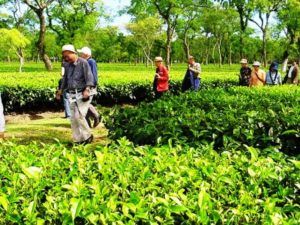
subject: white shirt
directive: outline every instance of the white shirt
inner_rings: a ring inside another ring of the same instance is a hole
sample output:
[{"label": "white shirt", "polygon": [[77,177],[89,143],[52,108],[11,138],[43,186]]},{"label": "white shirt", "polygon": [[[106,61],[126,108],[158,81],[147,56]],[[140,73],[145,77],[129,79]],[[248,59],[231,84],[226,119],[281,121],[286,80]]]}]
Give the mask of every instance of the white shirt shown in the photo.
[{"label": "white shirt", "polygon": [[288,78],[292,78],[292,73],[294,69],[294,66],[292,66],[289,71],[288,76]]}]

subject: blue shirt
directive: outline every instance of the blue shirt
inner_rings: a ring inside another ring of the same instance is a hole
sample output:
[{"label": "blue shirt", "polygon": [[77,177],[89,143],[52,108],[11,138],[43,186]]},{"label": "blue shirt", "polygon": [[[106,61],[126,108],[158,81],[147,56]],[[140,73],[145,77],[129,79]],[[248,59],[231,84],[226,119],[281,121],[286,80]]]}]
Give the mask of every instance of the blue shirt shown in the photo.
[{"label": "blue shirt", "polygon": [[98,84],[98,70],[96,61],[92,58],[90,58],[87,60],[89,65],[91,69],[92,75],[93,73],[94,83],[95,88]]}]

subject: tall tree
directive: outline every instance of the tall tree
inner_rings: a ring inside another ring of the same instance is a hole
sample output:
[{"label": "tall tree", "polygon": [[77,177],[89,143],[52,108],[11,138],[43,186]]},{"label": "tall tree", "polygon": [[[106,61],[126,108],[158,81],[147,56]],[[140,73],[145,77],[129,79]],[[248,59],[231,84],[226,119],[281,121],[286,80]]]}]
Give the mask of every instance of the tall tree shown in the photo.
[{"label": "tall tree", "polygon": [[137,45],[141,48],[146,58],[146,66],[148,66],[149,61],[153,66],[153,61],[151,55],[152,51],[155,41],[161,38],[161,33],[162,25],[160,19],[156,17],[147,17],[149,18],[142,19],[135,22],[127,25],[127,29],[131,32]]},{"label": "tall tree", "polygon": [[22,0],[22,2],[26,4],[30,9],[34,11],[39,20],[39,24],[40,28],[39,29],[39,38],[37,44],[39,55],[42,59],[44,63],[47,70],[52,70],[52,64],[50,59],[46,53],[45,48],[45,43],[46,27],[46,23],[45,10],[55,1],[53,0]]},{"label": "tall tree", "polygon": [[225,6],[231,7],[237,11],[239,15],[240,27],[240,41],[239,46],[240,54],[240,58],[244,58],[245,57],[245,53],[244,40],[246,35],[246,31],[248,27],[249,19],[251,18],[253,10],[253,7],[251,7],[251,1],[249,0],[217,0],[218,2],[222,2],[225,7],[227,7]]},{"label": "tall tree", "polygon": [[71,1],[69,0],[57,0],[47,8],[47,15],[49,22],[49,28],[57,34],[60,44],[71,43],[76,42],[76,39],[80,39],[80,36],[93,31],[96,27],[98,23],[99,18],[103,13],[103,8],[101,0],[84,0],[86,1],[76,0]]},{"label": "tall tree", "polygon": [[0,44],[0,48],[8,50],[6,52],[7,56],[10,56],[11,54],[15,54],[18,56],[20,64],[19,71],[20,72],[22,72],[22,68],[24,64],[24,57],[23,53],[21,56],[20,51],[20,49],[22,49],[26,47],[30,42],[25,36],[16,29],[10,29],[12,30],[6,29],[0,29],[0,33],[1,39]]},{"label": "tall tree", "polygon": [[237,32],[236,28],[238,24],[236,12],[231,9],[224,9],[218,6],[212,8],[203,12],[202,27],[205,33],[209,34],[211,36],[215,39],[215,45],[213,49],[213,56],[216,49],[217,49],[218,55],[219,66],[221,66],[223,62],[222,50],[222,46],[229,46],[228,54],[228,58],[231,58],[231,38],[233,34]]},{"label": "tall tree", "polygon": [[252,2],[255,12],[257,12],[258,16],[258,21],[253,17],[249,19],[251,21],[261,30],[262,34],[262,53],[263,63],[266,68],[267,65],[267,59],[268,61],[267,54],[267,44],[269,36],[269,30],[270,20],[272,13],[277,12],[278,10],[281,6],[284,1],[280,0],[253,0]]},{"label": "tall tree", "polygon": [[199,6],[200,7],[207,5],[208,0],[131,0],[131,5],[127,11],[135,16],[144,16],[150,14],[152,15],[159,14],[166,26],[166,41],[165,45],[166,57],[166,63],[168,67],[171,62],[171,56],[172,42],[174,37],[176,26],[177,28],[179,18],[185,10],[191,9],[195,10],[199,10]]},{"label": "tall tree", "polygon": [[176,30],[179,39],[182,41],[186,58],[187,59],[191,54],[190,43],[200,32],[200,21],[201,15],[200,10],[188,10],[185,12],[180,16]]},{"label": "tall tree", "polygon": [[283,30],[286,36],[288,41],[287,42],[286,48],[283,55],[283,71],[286,71],[287,67],[288,58],[289,58],[291,54],[295,53],[298,57],[300,60],[300,21],[299,17],[300,13],[300,2],[297,0],[288,0],[278,12],[277,17],[279,21],[279,28],[281,32]]}]

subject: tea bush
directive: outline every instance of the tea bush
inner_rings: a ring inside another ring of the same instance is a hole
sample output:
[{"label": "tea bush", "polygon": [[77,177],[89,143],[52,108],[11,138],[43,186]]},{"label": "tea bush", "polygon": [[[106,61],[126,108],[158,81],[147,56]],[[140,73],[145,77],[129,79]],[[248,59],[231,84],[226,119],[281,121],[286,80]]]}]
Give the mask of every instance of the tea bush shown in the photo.
[{"label": "tea bush", "polygon": [[50,224],[54,225],[87,224],[214,224],[300,224],[299,192],[300,186],[300,163],[295,157],[288,157],[274,148],[270,148],[261,152],[257,149],[249,147],[241,151],[228,149],[221,154],[214,151],[212,145],[204,145],[194,148],[179,145],[171,146],[171,144],[157,147],[136,147],[124,138],[109,147],[99,147],[95,150],[90,150],[89,146],[68,149],[61,145],[38,145],[34,143],[27,146],[6,142],[0,144],[0,224]]},{"label": "tea bush", "polygon": [[174,97],[167,96],[161,100],[151,103],[144,103],[134,108],[117,108],[110,113],[107,117],[106,124],[110,131],[110,138],[117,139],[125,136],[130,140],[137,144],[146,144],[167,143],[169,139],[175,141],[182,141],[194,146],[200,143],[214,143],[216,149],[225,147],[228,145],[234,145],[239,146],[245,144],[262,148],[269,146],[269,145],[278,146],[282,149],[292,154],[299,154],[300,145],[299,130],[300,117],[298,116],[300,112],[300,92],[298,87],[292,87],[289,86],[285,87],[245,88],[211,89],[195,93],[184,94]]}]

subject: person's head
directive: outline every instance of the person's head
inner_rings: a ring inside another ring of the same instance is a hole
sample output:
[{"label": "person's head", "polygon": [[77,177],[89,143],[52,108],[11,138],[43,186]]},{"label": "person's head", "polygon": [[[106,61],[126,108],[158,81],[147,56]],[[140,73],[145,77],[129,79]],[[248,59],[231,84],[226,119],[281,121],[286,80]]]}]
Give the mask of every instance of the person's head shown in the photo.
[{"label": "person's head", "polygon": [[293,61],[292,62],[292,66],[297,66],[297,61],[295,60]]},{"label": "person's head", "polygon": [[279,66],[277,62],[273,62],[270,66],[269,70],[272,72],[277,72],[279,68],[278,69]]},{"label": "person's head", "polygon": [[246,59],[242,59],[240,63],[241,63],[242,68],[244,68],[248,67],[248,60]]},{"label": "person's head", "polygon": [[155,63],[156,68],[157,67],[161,66],[163,61],[162,57],[156,57],[154,61]]},{"label": "person's head", "polygon": [[70,63],[74,63],[77,59],[77,57],[75,49],[73,45],[64,45],[62,48],[62,52],[63,58],[66,62]]},{"label": "person's head", "polygon": [[253,63],[253,67],[255,71],[258,71],[259,70],[261,65],[260,62],[256,61]]},{"label": "person's head", "polygon": [[192,65],[193,64],[195,63],[195,58],[193,56],[189,56],[188,61],[188,63]]},{"label": "person's head", "polygon": [[91,49],[87,47],[83,47],[83,48],[78,50],[78,53],[80,53],[80,57],[85,58],[83,59],[87,59],[91,58],[92,54],[92,53]]}]

